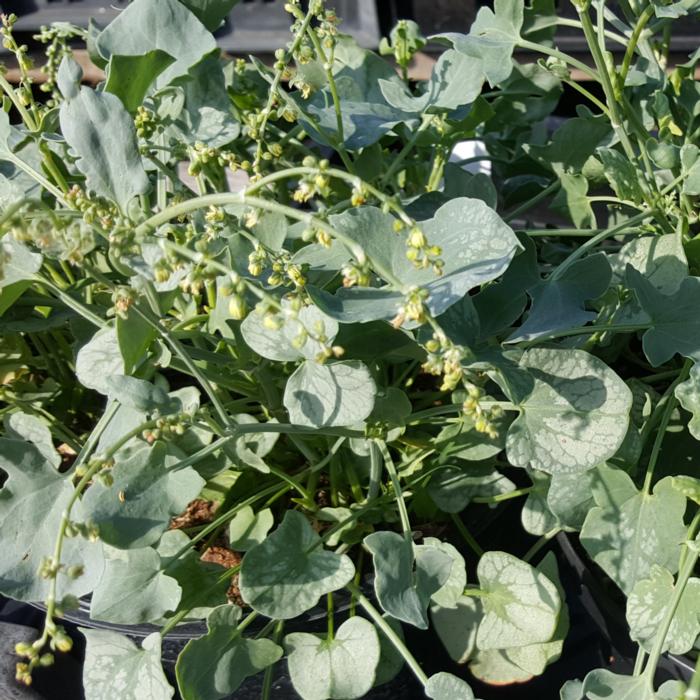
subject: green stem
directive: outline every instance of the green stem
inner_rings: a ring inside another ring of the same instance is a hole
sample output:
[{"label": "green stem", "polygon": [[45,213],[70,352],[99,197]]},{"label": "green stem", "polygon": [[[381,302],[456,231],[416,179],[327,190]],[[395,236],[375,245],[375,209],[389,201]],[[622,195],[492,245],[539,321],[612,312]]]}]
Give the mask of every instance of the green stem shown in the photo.
[{"label": "green stem", "polygon": [[[604,30],[604,35],[611,40],[623,46],[627,45],[629,41],[629,38],[620,34],[608,30]],[[561,17],[557,17],[556,21],[556,25],[579,29],[582,29],[582,25],[580,21]]]},{"label": "green stem", "polygon": [[327,595],[327,641],[333,641],[334,637],[334,608],[333,593],[329,592]]},{"label": "green stem", "polygon": [[606,105],[577,81],[564,78],[562,82],[569,86],[578,92],[601,110],[609,119],[610,115],[610,111]]},{"label": "green stem", "polygon": [[268,465],[271,474],[272,474],[281,480],[286,482],[302,496],[306,504],[313,505],[314,501],[313,495],[302,486],[295,478],[283,471],[278,469],[272,465]]},{"label": "green stem", "polygon": [[35,277],[36,281],[48,288],[60,301],[99,328],[106,326],[107,322],[95,314],[84,305],[76,300],[53,283],[44,277],[37,275]]},{"label": "green stem", "polygon": [[633,163],[636,159],[635,153],[628,136],[622,125],[618,104],[605,59],[602,52],[589,15],[587,6],[583,7],[577,5],[576,9],[579,16],[584,34],[596,66],[610,112],[610,122],[623,147],[627,156]]},{"label": "green stem", "polygon": [[668,388],[664,396],[667,402],[664,408],[657,430],[645,476],[643,487],[643,492],[648,495],[651,491],[653,476],[660,452],[661,446],[667,430],[673,411],[677,404],[677,400],[675,396],[675,388],[687,378],[693,365],[693,360],[686,360],[681,372],[673,383]]},{"label": "green stem", "polygon": [[369,482],[369,487],[367,497],[367,502],[370,502],[377,498],[380,489],[382,468],[379,449],[377,445],[374,441],[370,441],[369,444],[370,459]]},{"label": "green stem", "polygon": [[638,676],[641,674],[646,656],[645,650],[639,645],[637,654],[633,671],[633,676]]},{"label": "green stem", "polygon": [[483,556],[484,552],[483,548],[478,543],[471,533],[464,524],[461,518],[457,513],[451,514],[451,518],[456,528],[467,544],[478,557]]},{"label": "green stem", "polygon": [[379,188],[375,187],[368,182],[355,175],[336,168],[328,168],[322,169],[304,166],[298,166],[278,171],[261,178],[250,185],[244,191],[246,196],[251,195],[263,189],[268,185],[280,180],[322,174],[332,178],[340,179],[353,187],[361,187],[400,217],[404,223],[410,226],[415,223],[413,219],[407,215],[396,199],[387,195]]},{"label": "green stem", "polygon": [[[448,404],[440,406],[436,406],[423,410],[411,414],[407,420],[407,424],[412,424],[419,423],[430,417],[446,415],[454,413],[462,413],[463,409],[462,404]],[[514,404],[506,401],[489,401],[483,400],[478,403],[484,409],[497,406],[506,411],[517,411],[521,410]]]},{"label": "green stem", "polygon": [[342,113],[341,101],[337,91],[337,87],[333,73],[333,60],[330,60],[323,49],[315,30],[309,27],[307,33],[313,45],[316,52],[322,63],[328,84],[335,111],[337,136],[335,146],[340,157],[348,171],[352,173],[354,169],[352,162],[343,144],[345,140]]},{"label": "green stem", "polygon": [[621,94],[621,92],[624,87],[631,64],[632,59],[642,33],[650,19],[654,16],[655,8],[654,4],[649,4],[642,12],[639,17],[629,40],[627,46],[618,78],[617,89],[618,87],[618,98]]},{"label": "green stem", "polygon": [[427,685],[428,677],[401,639],[394,631],[374,606],[364,595],[358,586],[351,582],[346,584],[346,588],[355,598],[379,629],[392,644],[405,661],[413,673],[423,686]]},{"label": "green stem", "polygon": [[472,499],[472,503],[491,504],[495,504],[523,496],[526,496],[536,489],[534,486],[530,486],[503,493],[490,496],[477,496]]},{"label": "green stem", "polygon": [[427,193],[437,190],[438,186],[443,175],[445,165],[447,161],[448,155],[447,149],[443,146],[438,146],[435,154],[431,171],[426,188]]},{"label": "green stem", "polygon": [[[273,665],[268,665],[265,671],[261,693],[261,700],[269,700],[271,694],[273,678],[273,671],[277,665],[271,664]],[[279,645],[282,636],[284,625],[284,620],[280,620],[275,623],[275,628],[273,636],[273,641]]]},{"label": "green stem", "polygon": [[561,185],[558,180],[553,182],[540,192],[521,204],[508,214],[504,216],[504,221],[510,222],[552,194],[558,191]]},{"label": "green stem", "polygon": [[549,531],[539,538],[525,554],[522,558],[523,561],[530,562],[541,549],[549,543],[549,541],[559,533],[561,529],[557,527]]},{"label": "green stem", "polygon": [[62,191],[41,174],[10,151],[3,153],[4,159],[12,163],[31,177],[47,191],[53,195],[63,206],[68,207],[68,203],[65,199]]},{"label": "green stem", "polygon": [[[258,143],[254,163],[254,170],[258,172],[262,155],[262,146],[268,121],[285,71],[282,69],[276,71],[274,78],[272,82],[265,107],[262,111],[262,120],[257,130],[258,134]],[[299,48],[314,15],[315,3],[310,3],[309,8],[296,35],[283,60],[284,65],[287,65]]]},{"label": "green stem", "polygon": [[385,186],[391,179],[398,170],[400,166],[415,146],[422,132],[426,130],[432,122],[432,115],[428,116],[424,116],[420,126],[413,133],[402,149],[393,161],[388,169],[380,181],[380,187]]},{"label": "green stem", "polygon": [[569,267],[589,250],[597,245],[604,240],[643,222],[644,220],[653,216],[653,211],[651,210],[636,215],[617,225],[604,230],[597,234],[575,249],[563,262],[559,264],[549,278],[553,281],[560,278]]},{"label": "green stem", "polygon": [[412,531],[408,514],[398,474],[386,444],[380,440],[376,440],[375,442],[384,460],[384,464],[391,480],[399,513],[403,534],[406,541],[412,546],[413,541],[412,536]]},{"label": "green stem", "polygon": [[540,344],[547,341],[564,337],[569,337],[579,335],[586,335],[598,332],[609,332],[628,333],[651,329],[653,324],[618,324],[614,325],[600,325],[582,326],[554,332],[540,336],[533,340],[516,343],[521,347],[528,347]]},{"label": "green stem", "polygon": [[[103,461],[96,461],[94,465],[88,469],[75,486],[62,514],[52,556],[51,561],[56,570],[49,583],[49,590],[46,600],[46,615],[43,632],[38,643],[42,646],[46,643],[55,627],[54,619],[56,615],[58,578],[62,552],[72,510],[83,491],[90,482],[92,478],[103,466]],[[115,414],[119,404],[116,402],[112,402],[96,425],[79,454],[73,466],[73,472],[85,463],[92,453],[100,437]],[[116,450],[107,452],[105,459],[110,459]],[[133,430],[126,436],[128,441],[133,436]],[[123,442],[119,441],[116,445],[120,446]],[[144,428],[139,426],[139,430]]]}]

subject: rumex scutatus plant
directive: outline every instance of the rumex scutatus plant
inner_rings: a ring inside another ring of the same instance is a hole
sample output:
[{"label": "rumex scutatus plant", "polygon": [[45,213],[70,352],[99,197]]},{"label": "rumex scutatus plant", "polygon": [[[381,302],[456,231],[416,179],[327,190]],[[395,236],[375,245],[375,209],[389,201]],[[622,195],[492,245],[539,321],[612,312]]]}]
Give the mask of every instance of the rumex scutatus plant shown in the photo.
[{"label": "rumex scutatus plant", "polygon": [[[599,669],[562,687],[561,698],[698,698],[700,681],[657,683],[661,654],[690,652],[700,632],[700,580],[694,576],[698,557],[700,400],[699,147],[697,60],[667,65],[674,26],[699,8],[697,3],[576,3],[579,20],[559,20],[551,2],[500,1],[480,11],[469,34],[433,37],[445,46],[428,81],[411,83],[406,68],[426,40],[414,24],[402,21],[381,46],[382,58],[343,35],[335,12],[318,0],[288,3],[292,41],[275,54],[273,66],[221,57],[213,35],[233,1],[135,0],[106,28],[49,27],[38,37],[48,45],[44,102],[37,100],[26,49],[13,39],[13,17],[3,18],[2,38],[20,66],[18,85],[0,75],[4,109],[0,114],[0,376],[4,435],[0,440],[1,593],[20,600],[46,602],[46,624],[37,641],[18,646],[17,678],[23,682],[73,644],[61,621],[88,596],[93,621],[158,625],[140,647],[116,632],[88,628],[84,683],[87,699],[170,698],[174,693],[159,660],[161,639],[182,622],[206,619],[208,630],[187,644],[176,663],[177,688],[185,700],[227,697],[251,675],[263,673],[263,698],[270,695],[276,661],[284,658],[297,693],[304,699],[360,698],[408,666],[433,700],[472,698],[471,678],[498,684],[528,681],[560,656],[569,622],[554,551],[547,551],[556,533],[569,532],[626,600],[626,620],[639,652],[632,676]],[[432,628],[464,672],[426,674],[404,640],[403,627]],[[487,549],[505,506],[516,504],[531,549]],[[588,63],[557,50],[555,31],[562,24],[581,30],[591,50]],[[471,172],[452,156],[457,143],[479,139],[491,174]],[[106,79],[88,87],[68,45],[80,36]],[[582,95],[576,118],[548,120],[566,85]],[[327,608],[327,628],[320,635],[307,613],[320,604]],[[590,78],[577,84],[572,69]]]}]

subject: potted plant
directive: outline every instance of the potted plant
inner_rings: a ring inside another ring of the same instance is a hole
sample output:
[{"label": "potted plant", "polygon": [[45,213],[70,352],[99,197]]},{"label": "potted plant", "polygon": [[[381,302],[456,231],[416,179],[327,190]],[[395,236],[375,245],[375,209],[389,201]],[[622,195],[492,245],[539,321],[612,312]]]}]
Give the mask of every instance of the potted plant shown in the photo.
[{"label": "potted plant", "polygon": [[[16,44],[12,17],[3,18],[4,44],[18,59],[19,85],[0,77],[4,111],[0,112],[0,312],[4,433],[0,441],[2,554],[0,592],[17,600],[46,602],[46,621],[37,641],[18,645],[17,679],[24,683],[73,643],[61,623],[89,600],[84,685],[86,698],[171,698],[175,692],[161,665],[161,642],[186,622],[200,625],[177,659],[175,685],[184,700],[230,697],[248,677],[261,673],[262,696],[269,697],[276,663],[284,659],[296,693],[304,699],[360,698],[407,666],[433,700],[475,697],[469,683],[526,683],[560,656],[568,628],[567,606],[550,543],[558,532],[575,533],[600,578],[624,595],[629,633],[640,649],[632,675],[601,668],[565,683],[561,698],[696,698],[700,680],[662,682],[655,674],[663,652],[689,653],[698,638],[697,526],[700,483],[694,473],[700,399],[696,197],[700,194],[694,57],[668,72],[671,31],[692,5],[576,3],[578,27],[590,45],[590,65],[557,49],[553,6],[508,0],[480,10],[469,34],[433,37],[446,45],[428,81],[411,83],[406,68],[426,40],[414,24],[402,20],[381,47],[382,58],[339,33],[337,15],[321,1],[288,2],[292,38],[271,65],[221,57],[213,36],[232,1],[135,0],[108,26],[46,28],[45,101],[36,100],[26,47]],[[431,628],[463,671],[426,672],[411,651],[403,630]],[[450,157],[459,142],[481,140],[492,175],[471,173]],[[501,512],[516,502],[530,549],[512,537],[493,549]],[[77,35],[106,79],[94,87],[81,84],[82,72],[68,45]],[[578,114],[551,131],[548,121],[566,85],[582,94]],[[122,632],[143,623],[157,626],[138,646]],[[308,617],[320,604],[325,610],[322,631]],[[561,218],[556,226],[541,223],[544,206]],[[542,56],[524,64],[513,58],[516,49]],[[575,83],[571,70],[584,72],[593,83]]]}]

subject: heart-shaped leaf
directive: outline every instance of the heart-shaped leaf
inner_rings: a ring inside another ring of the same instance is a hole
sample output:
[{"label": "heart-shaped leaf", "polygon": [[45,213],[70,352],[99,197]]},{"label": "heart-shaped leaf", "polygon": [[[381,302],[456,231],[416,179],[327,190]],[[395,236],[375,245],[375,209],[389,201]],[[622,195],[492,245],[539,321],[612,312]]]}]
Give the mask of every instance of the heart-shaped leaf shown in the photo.
[{"label": "heart-shaped leaf", "polygon": [[[338,323],[314,306],[306,306],[291,316],[290,305],[282,303],[282,312],[278,315],[279,327],[268,327],[262,314],[255,312],[249,314],[241,324],[241,331],[246,342],[254,351],[263,357],[277,361],[291,361],[303,358],[314,360],[321,352],[324,346],[315,339],[324,336],[326,344],[332,344],[338,332]],[[300,340],[304,341],[301,345]]]},{"label": "heart-shaped leaf", "polygon": [[550,641],[555,632],[561,607],[561,600],[556,587],[545,575],[528,564],[505,552],[487,552],[481,557],[477,569],[477,575],[483,595],[481,599],[485,614],[477,633],[477,645],[480,650],[500,649],[541,643]]},{"label": "heart-shaped leaf", "polygon": [[[444,263],[443,274],[439,277],[431,270],[417,269],[406,257],[407,248],[405,238],[394,231],[394,218],[375,207],[365,206],[356,208],[330,218],[332,224],[359,245],[371,259],[379,264],[379,272],[386,270],[408,287],[414,285],[424,287],[430,293],[426,303],[432,314],[439,315],[462,298],[472,289],[501,275],[522,246],[510,227],[489,207],[481,200],[459,197],[449,201],[439,208],[431,219],[419,224],[430,244],[439,246]],[[361,289],[349,290],[335,296],[335,306],[323,295],[316,296],[325,300],[324,311],[342,322],[363,321],[394,318],[404,298],[399,292],[385,289]],[[357,301],[346,310],[345,305],[357,297]],[[364,308],[359,307],[359,298],[363,299]]]},{"label": "heart-shaped leaf", "polygon": [[[175,78],[183,75],[206,54],[216,50],[216,40],[189,9],[180,0],[159,0],[158,4],[147,0],[135,0],[122,10],[117,16],[97,37],[96,48],[102,58],[109,60],[113,55],[126,56],[141,56],[155,50],[162,50],[176,60],[158,76],[156,84],[159,88],[167,85]],[[192,0],[192,4],[202,5],[199,0]]]},{"label": "heart-shaped leaf", "polygon": [[431,621],[436,632],[451,659],[457,663],[462,664],[469,660],[476,647],[476,636],[479,623],[483,616],[483,608],[478,598],[462,596],[453,607],[441,607],[437,605],[431,606]]},{"label": "heart-shaped leaf", "polygon": [[380,657],[380,645],[377,633],[373,625],[362,617],[356,616],[350,618],[340,626],[332,639],[324,639],[312,634],[302,633],[293,633],[286,636],[284,642],[288,657],[289,672],[295,689],[304,700],[350,699],[364,697],[373,686],[377,667]]},{"label": "heart-shaped leaf", "polygon": [[303,515],[295,511],[288,511],[279,527],[260,544],[249,550],[243,558],[240,574],[240,590],[245,601],[255,610],[273,619],[289,619],[297,616],[314,606],[321,596],[345,586],[354,574],[354,566],[348,557],[323,550],[319,545],[320,539]]},{"label": "heart-shaped leaf", "polygon": [[573,264],[559,277],[547,279],[530,288],[528,292],[532,299],[532,307],[524,323],[508,338],[507,342],[518,342],[534,339],[561,330],[583,325],[597,316],[595,312],[585,311],[585,302],[599,297],[607,290],[612,274],[610,266],[604,253],[597,253]]},{"label": "heart-shaped leaf", "polygon": [[83,385],[105,395],[109,395],[112,388],[109,382],[109,378],[118,375],[123,376],[125,371],[124,362],[121,354],[116,329],[109,327],[97,331],[93,337],[78,351],[75,368],[77,378]]},{"label": "heart-shaped leaf", "polygon": [[631,391],[620,378],[599,359],[581,350],[538,348],[525,352],[519,365],[528,371],[534,382],[533,390],[525,397],[516,401],[522,413],[511,425],[507,437],[507,452],[509,461],[516,466],[528,466],[550,473],[575,473],[589,470],[614,455],[624,440],[627,430],[632,399]]},{"label": "heart-shaped leaf", "polygon": [[367,368],[363,363],[355,361],[339,362],[323,365],[308,360],[301,364],[288,380],[285,390],[283,402],[289,413],[290,421],[295,424],[314,427],[354,425],[360,423],[371,413],[376,393],[376,386]]}]

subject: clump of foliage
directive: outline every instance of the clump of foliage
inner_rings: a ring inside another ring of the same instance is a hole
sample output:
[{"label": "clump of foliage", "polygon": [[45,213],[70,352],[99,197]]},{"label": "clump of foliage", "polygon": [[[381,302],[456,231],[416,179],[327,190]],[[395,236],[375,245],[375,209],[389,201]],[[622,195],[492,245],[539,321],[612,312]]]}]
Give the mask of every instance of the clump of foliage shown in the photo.
[{"label": "clump of foliage", "polygon": [[[13,40],[12,17],[3,18],[3,42],[19,59],[20,84],[0,76],[4,110],[0,112],[0,398],[3,402],[0,592],[23,601],[46,601],[46,624],[37,642],[19,646],[18,680],[29,683],[35,670],[72,646],[60,619],[89,594],[92,620],[160,626],[139,647],[118,632],[86,628],[85,692],[88,698],[172,698],[174,691],[161,668],[160,640],[181,622],[206,619],[207,631],[184,647],[176,666],[179,691],[185,700],[225,698],[250,675],[264,673],[263,696],[269,696],[275,663],[285,657],[295,689],[306,700],[361,697],[408,665],[433,700],[474,698],[467,673],[426,675],[404,641],[403,626],[435,630],[449,655],[480,680],[500,684],[527,681],[560,657],[569,619],[553,552],[542,555],[556,533],[569,532],[627,601],[626,616],[640,655],[629,677],[598,669],[562,688],[562,698],[697,698],[700,681],[656,683],[660,655],[693,650],[700,630],[700,581],[697,576],[700,482],[694,475],[700,437],[700,301],[698,86],[693,77],[700,52],[669,72],[666,64],[673,25],[695,9],[695,3],[621,3],[618,15],[602,2],[577,2],[578,20],[559,20],[551,3],[502,0],[480,11],[470,32],[433,38],[446,44],[428,82],[410,83],[405,69],[426,40],[415,25],[403,21],[375,55],[341,33],[337,16],[319,0],[289,2],[291,42],[275,54],[273,66],[221,57],[213,36],[232,0],[135,0],[105,29],[58,26],[41,32],[49,50],[45,104],[35,100],[27,52]],[[516,505],[534,546],[528,551],[484,550],[503,510]],[[483,140],[493,174],[473,174],[449,159],[456,142]],[[581,29],[591,50],[590,67],[555,48],[555,30],[562,23]],[[89,88],[67,45],[82,36],[106,80]],[[567,84],[584,99],[576,117],[554,126],[548,120]],[[307,614],[319,604],[327,608],[326,631],[318,635]],[[571,69],[585,72],[605,97],[572,80]],[[554,226],[541,223],[545,206],[558,217]],[[513,59],[518,48],[536,57],[529,64]]]}]

